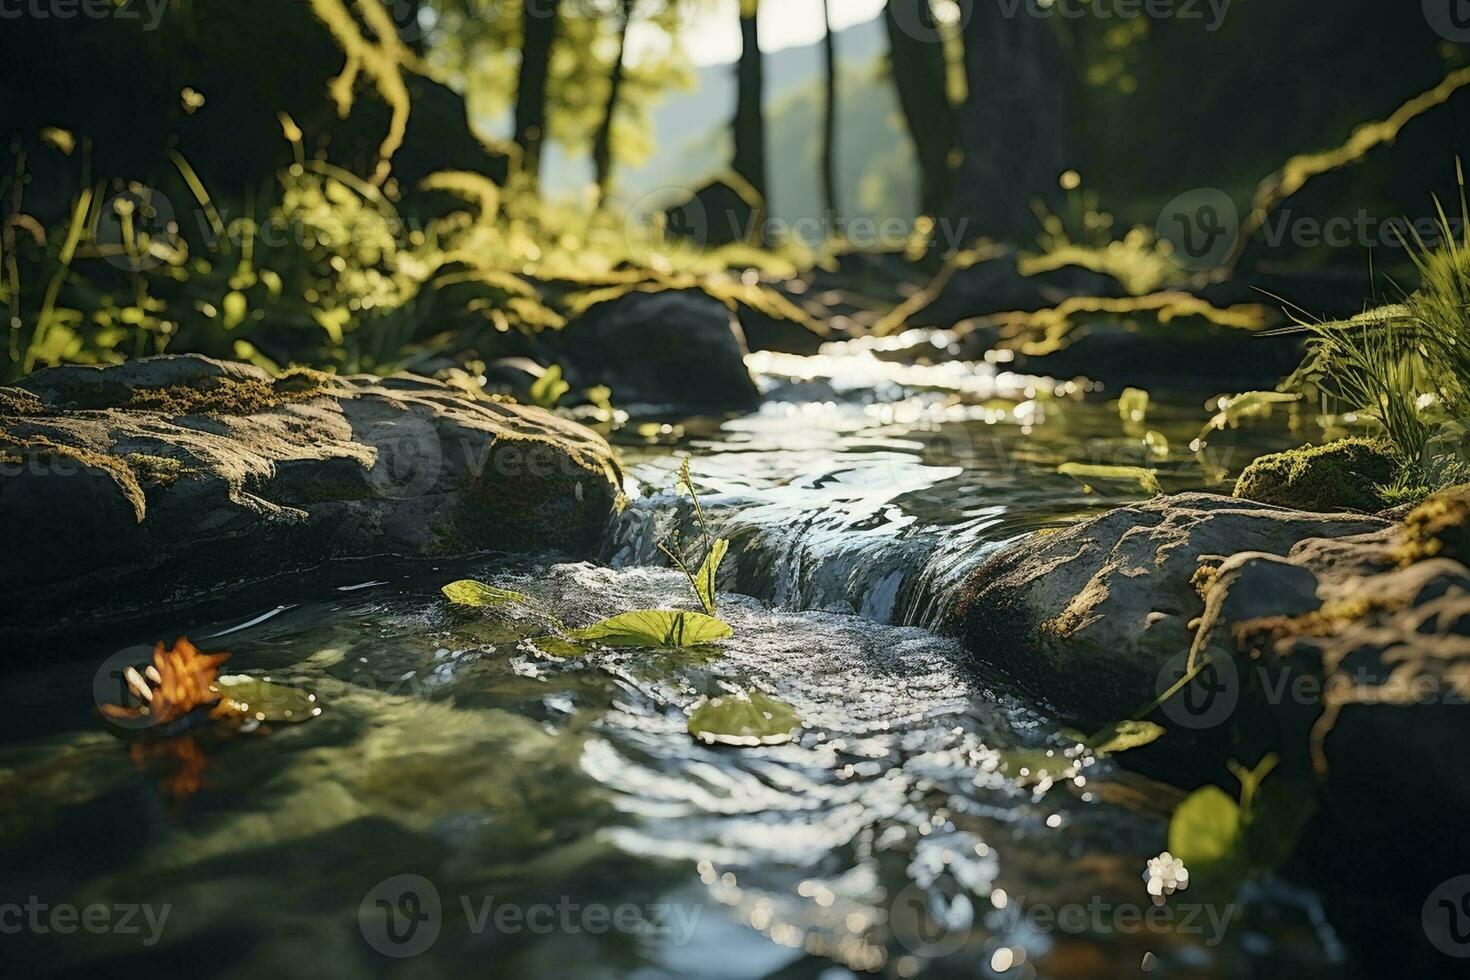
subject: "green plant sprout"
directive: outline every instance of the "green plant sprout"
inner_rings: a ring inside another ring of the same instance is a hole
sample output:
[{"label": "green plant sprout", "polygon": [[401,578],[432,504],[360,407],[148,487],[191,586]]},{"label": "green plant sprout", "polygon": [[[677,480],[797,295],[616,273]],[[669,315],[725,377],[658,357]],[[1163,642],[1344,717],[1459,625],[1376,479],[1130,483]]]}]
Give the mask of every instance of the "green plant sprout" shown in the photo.
[{"label": "green plant sprout", "polygon": [[718,569],[729,549],[729,541],[712,534],[692,479],[688,457],[682,461],[676,486],[681,487],[688,492],[692,501],[695,519],[700,531],[705,549],[705,556],[697,572],[691,572],[689,566],[677,552],[678,538],[676,531],[674,547],[660,542],[659,549],[687,578],[706,614],[714,615],[716,611],[716,581]]},{"label": "green plant sprout", "polygon": [[704,537],[706,554],[696,573],[666,545],[659,546],[685,574],[703,611],[665,610],[638,610],[626,612],[583,628],[569,628],[557,614],[535,599],[522,593],[470,580],[457,581],[444,586],[441,591],[454,605],[482,609],[523,608],[547,625],[557,638],[609,647],[695,648],[718,642],[733,635],[732,627],[715,616],[717,571],[729,547],[729,541],[712,537],[693,485],[687,457],[680,468],[678,484],[688,490],[694,501],[696,518]]}]

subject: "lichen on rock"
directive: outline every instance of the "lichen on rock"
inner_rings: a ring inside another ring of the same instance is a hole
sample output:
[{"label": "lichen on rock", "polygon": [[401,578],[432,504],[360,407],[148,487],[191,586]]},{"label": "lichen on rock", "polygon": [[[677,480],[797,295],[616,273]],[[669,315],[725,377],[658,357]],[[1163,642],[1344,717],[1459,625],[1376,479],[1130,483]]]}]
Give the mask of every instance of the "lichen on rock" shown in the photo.
[{"label": "lichen on rock", "polygon": [[1439,556],[1448,557],[1463,562],[1470,561],[1470,485],[1463,485],[1436,494],[1415,507],[1404,519],[1401,543],[1395,551],[1395,556],[1405,565]]}]

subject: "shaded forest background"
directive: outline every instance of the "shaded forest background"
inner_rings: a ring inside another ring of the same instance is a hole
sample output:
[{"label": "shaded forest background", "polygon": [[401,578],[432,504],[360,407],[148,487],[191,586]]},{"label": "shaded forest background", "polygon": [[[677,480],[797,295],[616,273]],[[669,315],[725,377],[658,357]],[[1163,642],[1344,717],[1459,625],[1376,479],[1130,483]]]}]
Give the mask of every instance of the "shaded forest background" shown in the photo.
[{"label": "shaded forest background", "polygon": [[[244,349],[277,366],[298,360],[362,369],[403,363],[407,351],[457,325],[491,323],[502,336],[554,326],[582,301],[567,296],[645,275],[729,275],[735,285],[778,279],[817,259],[810,249],[847,247],[839,237],[856,217],[902,218],[909,233],[896,249],[928,275],[951,254],[985,239],[1045,252],[1069,247],[1153,249],[1152,232],[1168,202],[1192,188],[1216,188],[1245,216],[1274,174],[1295,156],[1351,145],[1357,128],[1440,86],[1440,97],[1405,124],[1325,166],[1308,166],[1291,214],[1319,220],[1365,213],[1385,220],[1453,194],[1460,133],[1467,131],[1466,49],[1435,32],[1417,3],[1236,0],[1215,25],[1205,8],[1198,19],[1029,16],[1027,4],[891,0],[882,17],[830,37],[815,50],[764,55],[749,42],[738,65],[692,69],[679,44],[687,6],[675,0],[171,0],[153,28],[142,4],[121,0],[138,18],[19,18],[0,31],[1,118],[9,152],[6,299],[13,318],[9,377],[44,363],[178,349],[240,355]],[[650,247],[629,229],[692,197],[712,213],[819,219],[837,242],[783,241],[780,231],[699,242],[700,261],[650,259]],[[279,267],[243,275],[236,220],[346,223],[348,239],[365,239],[346,211],[372,212],[386,241],[370,255],[343,254],[350,243],[308,233],[295,278]],[[119,196],[158,193],[175,212],[153,238],[172,241],[154,257],[84,274],[80,258],[117,217],[98,211]],[[1371,262],[1407,264],[1366,250],[1255,236],[1232,258],[1231,272],[1340,267],[1348,303],[1362,306]],[[346,335],[410,309],[370,350],[332,354]],[[732,29],[754,38],[756,19],[781,16],[780,4],[745,2]],[[770,296],[739,297],[774,314],[801,317]],[[192,295],[214,273],[217,297]],[[828,91],[835,102],[832,143],[826,129]],[[635,24],[643,46],[636,58],[626,42]],[[296,297],[299,332],[281,295]],[[88,226],[68,250],[70,225]],[[303,348],[300,330],[325,333]]]}]

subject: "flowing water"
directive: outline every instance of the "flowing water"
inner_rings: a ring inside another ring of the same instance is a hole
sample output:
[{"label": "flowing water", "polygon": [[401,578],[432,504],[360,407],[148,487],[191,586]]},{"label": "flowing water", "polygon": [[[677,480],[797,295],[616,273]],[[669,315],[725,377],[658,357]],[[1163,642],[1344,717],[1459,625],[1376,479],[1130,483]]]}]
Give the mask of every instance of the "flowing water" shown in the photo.
[{"label": "flowing water", "polygon": [[[904,350],[850,344],[816,357],[753,356],[768,401],[759,413],[732,419],[645,419],[612,432],[627,466],[630,501],[595,564],[497,560],[373,569],[366,579],[311,588],[206,622],[184,617],[164,631],[234,655],[228,668],[311,689],[325,709],[317,720],[247,737],[136,741],[98,717],[92,698],[99,664],[143,635],[55,664],[40,654],[6,679],[13,708],[0,727],[0,940],[6,960],[34,971],[91,976],[185,967],[205,975],[840,977],[869,970],[892,976],[1096,977],[1156,970],[1162,975],[1336,974],[1352,966],[1314,894],[1277,883],[1238,905],[1192,904],[1187,890],[1156,908],[1144,892],[1144,863],[1166,847],[1166,823],[1179,792],[1062,746],[1046,707],[1017,699],[991,668],[1006,651],[966,651],[931,630],[959,580],[1005,540],[1141,495],[1137,485],[1107,480],[1092,490],[1054,471],[1065,461],[1154,466],[1168,490],[1201,485],[1201,467],[1185,447],[1207,415],[1196,401],[1152,406],[1146,426],[1124,425],[1109,398],[1084,386],[1015,377],[985,365],[926,365]],[[558,659],[525,642],[534,624],[451,608],[437,592],[446,581],[472,576],[533,595],[575,626],[630,609],[690,604],[687,583],[659,557],[658,543],[693,534],[690,502],[672,491],[679,458],[688,455],[711,522],[733,542],[719,602],[736,635],[716,650],[688,654],[626,649]],[[806,724],[792,743],[755,749],[702,746],[685,732],[691,705],[734,689],[762,689],[796,707]],[[1147,429],[1168,440],[1167,458],[1145,448]]]}]

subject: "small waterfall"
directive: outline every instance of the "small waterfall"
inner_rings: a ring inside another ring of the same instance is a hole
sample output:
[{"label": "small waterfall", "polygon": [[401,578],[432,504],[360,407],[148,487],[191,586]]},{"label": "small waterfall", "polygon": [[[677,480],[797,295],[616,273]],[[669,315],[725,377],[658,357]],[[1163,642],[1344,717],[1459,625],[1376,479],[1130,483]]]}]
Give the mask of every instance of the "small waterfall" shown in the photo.
[{"label": "small waterfall", "polygon": [[[1000,543],[985,534],[997,519],[985,518],[941,528],[889,523],[879,518],[857,519],[845,511],[785,508],[754,498],[702,497],[712,532],[732,542],[720,576],[720,588],[751,596],[782,610],[849,613],[882,624],[932,627],[946,610],[959,583]],[[602,558],[614,567],[669,565],[658,545],[682,541],[696,552],[700,534],[689,499],[671,493],[634,501],[610,530]]]},{"label": "small waterfall", "polygon": [[[992,364],[924,360],[951,339],[947,335],[926,333],[885,340],[829,344],[816,356],[757,353],[748,361],[767,397],[761,411],[711,427],[704,421],[690,427],[703,435],[685,444],[705,510],[716,533],[732,542],[721,576],[721,588],[749,595],[782,610],[845,612],[882,624],[932,626],[941,618],[962,578],[1001,542],[1020,532],[1007,497],[1023,490],[1026,481],[1003,442],[1045,422],[1049,382],[998,372]],[[615,567],[669,565],[659,546],[681,540],[692,549],[699,537],[691,502],[672,491],[675,464],[667,453],[648,451],[631,465],[630,504],[608,533],[602,558]]]}]

